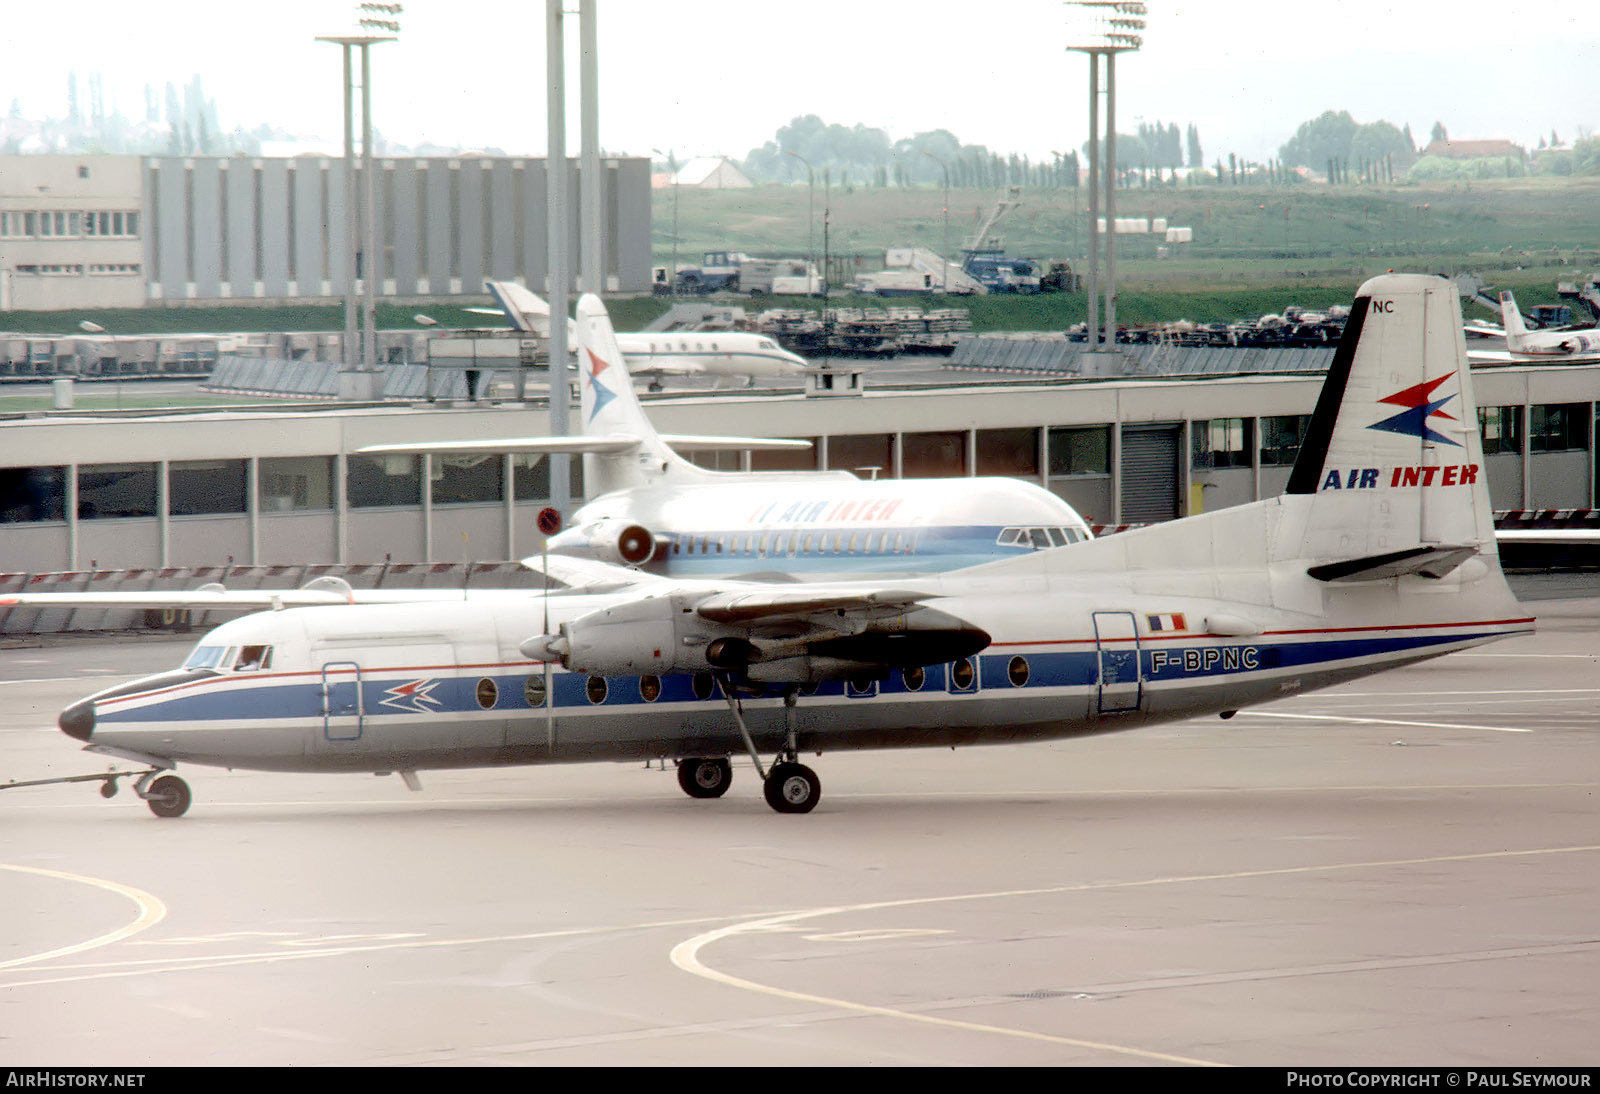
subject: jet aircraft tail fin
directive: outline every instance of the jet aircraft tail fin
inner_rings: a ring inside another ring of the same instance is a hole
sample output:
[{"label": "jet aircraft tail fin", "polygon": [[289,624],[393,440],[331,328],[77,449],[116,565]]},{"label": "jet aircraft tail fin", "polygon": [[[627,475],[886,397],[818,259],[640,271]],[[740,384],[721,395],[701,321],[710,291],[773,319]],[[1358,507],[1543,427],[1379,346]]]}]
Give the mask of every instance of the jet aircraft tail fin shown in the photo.
[{"label": "jet aircraft tail fin", "polygon": [[712,474],[679,457],[654,429],[637,398],[605,305],[597,295],[585,293],[578,300],[575,341],[580,381],[581,431],[587,434],[624,434],[638,439],[637,448],[626,453],[585,455],[585,483],[590,496],[665,481],[699,481]]},{"label": "jet aircraft tail fin", "polygon": [[1514,349],[1528,335],[1529,331],[1516,303],[1512,292],[1508,290],[1500,293],[1502,328],[1504,329],[1508,349]]}]

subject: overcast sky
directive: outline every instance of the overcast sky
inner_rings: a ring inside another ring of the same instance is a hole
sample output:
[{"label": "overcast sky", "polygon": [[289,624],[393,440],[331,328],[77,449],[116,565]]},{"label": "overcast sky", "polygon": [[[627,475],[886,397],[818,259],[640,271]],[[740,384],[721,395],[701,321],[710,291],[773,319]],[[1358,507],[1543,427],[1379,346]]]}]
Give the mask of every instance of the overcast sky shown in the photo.
[{"label": "overcast sky", "polygon": [[[1058,0],[599,0],[601,143],[612,153],[745,156],[796,115],[813,113],[828,123],[882,127],[895,139],[943,127],[963,141],[1040,158],[1081,145],[1087,137],[1087,59],[1065,51],[1066,6]],[[1507,138],[1534,148],[1554,130],[1565,142],[1600,131],[1600,18],[1572,0],[1417,2],[1413,0],[1151,0],[1144,49],[1118,60],[1118,130],[1132,133],[1140,121],[1197,125],[1208,162],[1232,152],[1255,161],[1272,157],[1300,123],[1328,109],[1348,110],[1358,122],[1391,121],[1424,143],[1436,120],[1455,138]],[[58,0],[8,5],[0,24],[0,110],[19,100],[27,116],[65,116],[68,72],[76,70],[85,107],[89,72],[101,73],[108,107],[142,119],[145,83],[183,83],[198,73],[226,128],[272,123],[298,135],[337,141],[342,133],[339,50],[313,37],[348,30],[354,5],[344,0],[278,0],[253,6],[234,0]],[[544,12],[541,0],[405,0],[400,41],[374,47],[374,121],[388,138],[543,154],[546,144]],[[568,102],[576,119],[576,15],[569,18]],[[578,150],[575,120],[567,148]]]}]

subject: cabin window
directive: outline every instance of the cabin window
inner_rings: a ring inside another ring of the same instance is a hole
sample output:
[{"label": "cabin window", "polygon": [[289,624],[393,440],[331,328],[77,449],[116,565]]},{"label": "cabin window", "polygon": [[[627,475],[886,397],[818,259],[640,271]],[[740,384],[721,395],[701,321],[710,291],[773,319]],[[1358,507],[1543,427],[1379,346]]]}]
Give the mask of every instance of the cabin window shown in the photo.
[{"label": "cabin window", "polygon": [[972,689],[976,678],[975,669],[971,658],[964,658],[952,664],[950,674],[951,685],[955,690],[964,691]]},{"label": "cabin window", "polygon": [[527,677],[524,686],[524,698],[527,705],[534,708],[542,707],[545,703],[547,692],[545,681],[541,674]]},{"label": "cabin window", "polygon": [[708,672],[696,672],[692,678],[691,685],[693,694],[697,700],[708,700],[712,697],[714,689],[714,680],[712,674]]},{"label": "cabin window", "polygon": [[925,684],[926,679],[925,670],[919,666],[904,670],[902,674],[903,683],[907,691],[916,692],[921,690]]},{"label": "cabin window", "polygon": [[763,533],[760,538],[759,547],[759,553],[762,558],[767,556],[770,541],[768,533]]},{"label": "cabin window", "polygon": [[904,533],[897,532],[894,537],[893,548],[893,553],[903,553],[904,541]]},{"label": "cabin window", "polygon": [[645,702],[655,702],[661,694],[661,682],[659,677],[654,675],[647,675],[639,678],[638,686],[641,697]]},{"label": "cabin window", "polygon": [[605,702],[608,692],[608,684],[606,678],[602,676],[591,676],[586,679],[585,690],[588,700],[593,704],[601,704]]},{"label": "cabin window", "polygon": [[1015,656],[1009,661],[1007,672],[1010,683],[1017,688],[1025,686],[1029,678],[1029,665],[1025,657]]},{"label": "cabin window", "polygon": [[852,532],[849,539],[848,550],[849,554],[856,554],[858,544],[857,539],[858,533]]},{"label": "cabin window", "polygon": [[487,710],[493,708],[497,702],[498,694],[497,686],[493,679],[485,677],[479,680],[475,688],[476,701],[481,708]]},{"label": "cabin window", "polygon": [[253,671],[270,669],[271,665],[272,647],[262,645],[248,645],[240,648],[238,656],[233,665],[234,671]]}]

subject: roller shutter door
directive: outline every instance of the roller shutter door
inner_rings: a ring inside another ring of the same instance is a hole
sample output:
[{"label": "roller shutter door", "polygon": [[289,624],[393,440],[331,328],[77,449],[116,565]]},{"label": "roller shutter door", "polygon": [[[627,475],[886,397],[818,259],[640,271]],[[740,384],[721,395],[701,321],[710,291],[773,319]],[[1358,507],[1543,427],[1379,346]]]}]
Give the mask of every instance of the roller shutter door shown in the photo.
[{"label": "roller shutter door", "polygon": [[1121,522],[1126,523],[1145,523],[1173,519],[1178,516],[1178,471],[1179,429],[1168,425],[1153,427],[1124,427],[1121,436]]}]

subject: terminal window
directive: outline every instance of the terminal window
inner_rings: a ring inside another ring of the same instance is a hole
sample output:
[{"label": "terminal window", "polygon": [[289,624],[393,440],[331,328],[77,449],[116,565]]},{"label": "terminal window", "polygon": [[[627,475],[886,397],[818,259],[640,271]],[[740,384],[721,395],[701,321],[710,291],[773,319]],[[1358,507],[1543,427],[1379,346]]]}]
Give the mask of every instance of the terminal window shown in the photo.
[{"label": "terminal window", "polygon": [[1049,472],[1051,476],[1109,475],[1110,426],[1054,427],[1049,430]]}]

